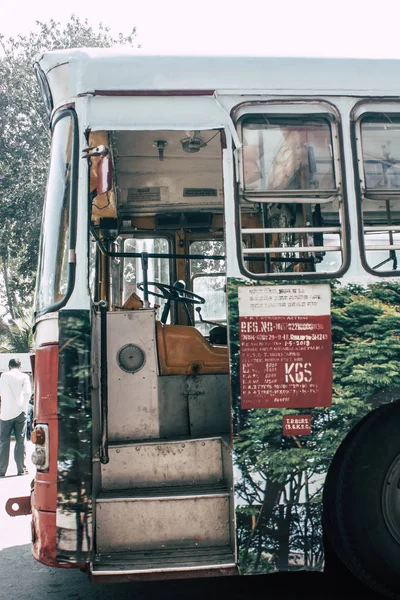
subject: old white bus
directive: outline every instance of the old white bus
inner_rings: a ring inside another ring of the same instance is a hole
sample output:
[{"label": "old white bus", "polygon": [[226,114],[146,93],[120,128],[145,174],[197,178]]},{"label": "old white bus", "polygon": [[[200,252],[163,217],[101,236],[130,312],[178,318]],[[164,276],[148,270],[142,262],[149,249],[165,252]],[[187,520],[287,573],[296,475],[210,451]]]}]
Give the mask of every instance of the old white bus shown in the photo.
[{"label": "old white bus", "polygon": [[36,331],[34,460],[38,469],[32,494],[33,556],[49,565],[86,568],[96,582],[264,573],[289,570],[324,570],[324,541],[357,576],[378,590],[393,594],[400,591],[400,293],[398,256],[400,248],[400,63],[395,61],[152,56],[109,50],[50,51],[38,59],[36,70],[51,121],[52,145],[43,221],[36,301]]}]

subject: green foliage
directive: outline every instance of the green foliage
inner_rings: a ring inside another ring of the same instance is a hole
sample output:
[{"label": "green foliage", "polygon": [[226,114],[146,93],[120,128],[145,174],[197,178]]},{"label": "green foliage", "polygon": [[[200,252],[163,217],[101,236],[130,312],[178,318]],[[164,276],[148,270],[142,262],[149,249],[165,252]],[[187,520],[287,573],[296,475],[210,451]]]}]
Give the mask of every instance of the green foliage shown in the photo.
[{"label": "green foliage", "polygon": [[295,568],[297,552],[304,556],[304,566],[316,569],[322,560],[320,509],[324,476],[339,445],[350,430],[372,409],[387,401],[391,391],[395,394],[400,388],[400,286],[394,281],[374,284],[367,287],[349,285],[343,286],[331,281],[332,296],[333,372],[333,401],[331,407],[312,409],[312,432],[310,436],[282,436],[282,415],[310,413],[310,409],[263,409],[241,410],[239,372],[240,359],[237,286],[247,284],[242,280],[228,281],[232,367],[231,373],[235,432],[239,435],[235,441],[235,461],[241,475],[235,491],[245,504],[238,509],[239,539],[240,556],[246,572],[266,572],[271,569],[271,560],[281,569]]},{"label": "green foliage", "polygon": [[33,349],[33,333],[32,329],[33,321],[33,315],[32,310],[27,310],[19,308],[17,312],[17,316],[13,319],[8,320],[0,320],[0,352],[13,353],[30,353]]},{"label": "green foliage", "polygon": [[14,305],[19,304],[26,306],[31,304],[35,280],[43,198],[45,189],[50,143],[49,125],[33,70],[34,58],[45,50],[84,47],[109,47],[117,45],[134,45],[135,29],[130,36],[111,35],[110,29],[101,24],[94,28],[86,21],[72,15],[69,22],[64,26],[53,20],[46,23],[38,22],[36,30],[24,35],[8,38],[0,35],[0,233],[1,263],[4,288],[0,292],[11,316],[14,316]]}]

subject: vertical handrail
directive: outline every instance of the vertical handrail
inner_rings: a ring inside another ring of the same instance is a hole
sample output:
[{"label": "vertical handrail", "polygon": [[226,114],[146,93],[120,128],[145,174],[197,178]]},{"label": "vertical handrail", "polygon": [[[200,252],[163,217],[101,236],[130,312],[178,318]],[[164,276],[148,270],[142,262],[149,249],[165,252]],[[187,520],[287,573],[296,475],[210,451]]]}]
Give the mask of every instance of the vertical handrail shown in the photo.
[{"label": "vertical handrail", "polygon": [[101,414],[101,437],[100,460],[102,464],[107,464],[109,461],[108,448],[108,379],[107,356],[107,303],[102,299],[99,303],[100,311],[100,392]]},{"label": "vertical handrail", "polygon": [[143,275],[143,281],[144,303],[144,308],[149,308],[150,306],[148,298],[148,259],[149,257],[147,252],[142,252],[141,255],[141,264]]}]

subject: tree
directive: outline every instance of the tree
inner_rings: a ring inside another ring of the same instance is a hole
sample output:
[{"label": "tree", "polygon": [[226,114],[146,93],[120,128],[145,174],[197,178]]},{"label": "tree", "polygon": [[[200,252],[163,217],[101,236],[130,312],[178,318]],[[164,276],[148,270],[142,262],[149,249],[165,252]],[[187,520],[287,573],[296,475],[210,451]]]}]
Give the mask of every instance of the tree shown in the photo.
[{"label": "tree", "polygon": [[27,353],[33,351],[33,333],[32,329],[33,321],[33,311],[30,309],[23,309],[20,307],[15,311],[16,317],[8,321],[0,320],[0,352],[13,353]]},{"label": "tree", "polygon": [[50,145],[49,123],[35,78],[33,67],[35,57],[46,50],[80,47],[109,47],[117,45],[134,45],[135,29],[127,37],[119,33],[116,37],[101,22],[95,30],[88,22],[73,15],[65,26],[51,19],[48,23],[37,22],[37,29],[26,35],[19,35],[14,38],[6,38],[0,34],[0,249],[0,270],[3,280],[0,296],[10,318],[16,318],[15,306],[31,306],[35,283],[40,227]]}]

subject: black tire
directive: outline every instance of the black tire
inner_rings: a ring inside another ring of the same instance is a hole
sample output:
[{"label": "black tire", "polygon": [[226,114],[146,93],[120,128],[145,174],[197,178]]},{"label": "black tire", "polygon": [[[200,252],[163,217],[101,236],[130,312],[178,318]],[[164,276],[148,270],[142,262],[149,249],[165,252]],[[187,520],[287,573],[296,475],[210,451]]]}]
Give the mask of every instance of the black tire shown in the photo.
[{"label": "black tire", "polygon": [[359,426],[347,444],[341,448],[328,477],[324,497],[324,521],[325,529],[334,550],[347,567],[362,581],[375,590],[393,598],[400,598],[400,406],[396,404],[386,406],[376,411]]}]

